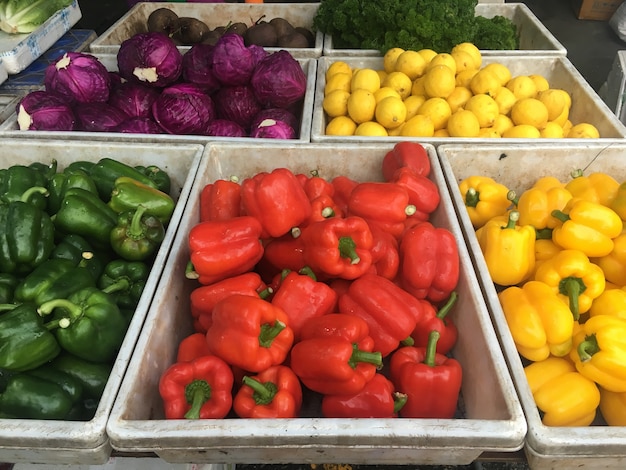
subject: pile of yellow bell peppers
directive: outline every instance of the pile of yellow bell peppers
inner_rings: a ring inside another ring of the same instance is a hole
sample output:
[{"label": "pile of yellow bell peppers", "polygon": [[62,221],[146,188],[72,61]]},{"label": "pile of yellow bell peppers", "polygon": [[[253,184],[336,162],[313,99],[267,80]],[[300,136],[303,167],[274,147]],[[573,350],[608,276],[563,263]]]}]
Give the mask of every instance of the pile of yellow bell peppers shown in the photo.
[{"label": "pile of yellow bell peppers", "polygon": [[518,194],[489,176],[472,175],[458,184],[491,277],[496,286],[503,311],[518,352],[524,361],[526,378],[545,426],[584,426],[597,423],[598,411],[608,425],[626,426],[626,229],[626,181],[620,183],[609,174],[598,172],[587,175],[577,170],[569,181],[563,182],[552,176],[539,177],[533,186]]}]

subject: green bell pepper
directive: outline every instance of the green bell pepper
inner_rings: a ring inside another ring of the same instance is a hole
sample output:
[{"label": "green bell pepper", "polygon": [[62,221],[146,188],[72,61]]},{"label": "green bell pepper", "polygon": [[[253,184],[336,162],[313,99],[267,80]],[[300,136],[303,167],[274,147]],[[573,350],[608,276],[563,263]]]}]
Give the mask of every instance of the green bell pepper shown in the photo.
[{"label": "green bell pepper", "polygon": [[108,362],[114,359],[123,341],[126,332],[127,324],[112,296],[96,287],[88,287],[75,292],[68,297],[50,300],[40,305],[38,309],[39,314],[43,316],[54,313],[52,320],[45,325],[53,330],[58,341],[63,349],[81,358],[95,362]]},{"label": "green bell pepper", "polygon": [[[0,170],[0,202],[5,204],[11,202],[21,200],[24,193],[31,188],[37,187],[46,189],[48,184],[47,173],[40,171],[36,166],[14,165]],[[34,205],[40,209],[45,209],[47,204],[46,196],[47,192],[43,191],[32,195],[28,202]],[[56,171],[56,162],[54,162],[54,171]]]},{"label": "green bell pepper", "polygon": [[51,360],[60,353],[61,348],[54,335],[46,327],[42,319],[37,313],[36,305],[32,303],[23,303],[19,305],[13,304],[4,304],[0,306],[0,368],[12,371],[24,371],[33,369]]},{"label": "green bell pepper", "polygon": [[85,172],[86,174],[90,175],[91,171],[96,163],[92,161],[78,160],[70,163],[63,169],[63,172],[67,172],[70,173],[76,171],[76,170]]},{"label": "green bell pepper", "polygon": [[60,298],[66,298],[71,294],[83,288],[96,286],[96,280],[87,268],[76,265],[71,260],[61,259],[48,259],[38,266],[21,280],[15,290],[14,297],[17,302],[32,302],[39,306],[49,300]]},{"label": "green bell pepper", "polygon": [[8,304],[13,303],[14,299],[14,295],[15,289],[20,281],[19,278],[12,274],[6,273],[0,273],[0,304]]},{"label": "green bell pepper", "polygon": [[53,175],[49,182],[48,189],[49,192],[47,210],[49,214],[54,214],[60,209],[62,201],[68,189],[73,188],[82,188],[98,196],[98,192],[95,184],[91,177],[85,172],[81,170],[74,170],[72,171],[66,171]]},{"label": "green bell pepper", "polygon": [[150,266],[144,262],[140,261],[129,261],[117,259],[110,262],[106,265],[103,273],[98,281],[98,287],[103,290],[111,294],[120,309],[130,309],[134,310],[137,306],[146,284],[147,279],[150,273]]},{"label": "green bell pepper", "polygon": [[27,202],[32,191],[28,190],[23,194],[23,199],[5,204],[0,204],[0,272],[16,274],[24,274],[29,272],[48,258],[54,247],[55,228],[50,216],[43,210]]},{"label": "green bell pepper", "polygon": [[132,211],[136,210],[138,206],[142,205],[146,208],[146,212],[159,218],[165,226],[168,223],[173,213],[175,206],[175,201],[168,194],[153,187],[146,185],[139,181],[126,177],[120,177],[115,182],[114,188],[111,194],[111,198],[108,204],[115,212],[120,213],[131,210]]},{"label": "green bell pepper", "polygon": [[50,255],[49,259],[64,259],[72,261],[74,265],[86,268],[92,275],[95,280],[99,278],[104,270],[104,266],[110,261],[111,255],[106,253],[101,250],[95,250],[89,242],[82,236],[75,234],[68,234],[61,239],[57,244]]},{"label": "green bell pepper", "polygon": [[50,367],[49,363],[35,369],[25,372],[25,374],[43,379],[57,384],[65,391],[70,398],[74,405],[83,399],[83,387],[80,381],[66,372]]},{"label": "green bell pepper", "polygon": [[66,351],[62,351],[57,357],[50,362],[49,367],[62,371],[77,379],[82,385],[84,398],[91,399],[100,400],[110,375],[112,368],[112,363],[96,363],[78,357]]},{"label": "green bell pepper", "polygon": [[132,166],[120,161],[107,157],[103,157],[90,169],[89,173],[97,186],[101,199],[108,201],[114,188],[116,180],[120,177],[128,177],[157,189],[157,185],[147,176],[141,171]]},{"label": "green bell pepper", "polygon": [[0,416],[4,418],[38,419],[43,420],[63,420],[70,412],[74,404],[71,397],[62,386],[50,380],[32,375],[23,373],[12,376],[9,380],[6,388],[0,395]]},{"label": "green bell pepper", "polygon": [[134,210],[124,211],[119,214],[117,226],[113,228],[110,234],[110,244],[114,252],[124,259],[134,261],[140,261],[148,259],[159,247],[165,236],[165,229],[163,224],[157,216],[147,213],[147,207],[140,205]]},{"label": "green bell pepper", "polygon": [[75,233],[82,236],[97,248],[105,249],[110,247],[110,232],[117,224],[117,213],[110,208],[105,202],[96,195],[82,188],[72,188],[67,190],[60,209],[52,218],[56,229],[63,234]]},{"label": "green bell pepper", "polygon": [[154,165],[144,166],[137,165],[135,168],[150,178],[156,185],[157,189],[164,192],[169,194],[171,189],[171,180],[169,174],[164,170],[158,166]]}]

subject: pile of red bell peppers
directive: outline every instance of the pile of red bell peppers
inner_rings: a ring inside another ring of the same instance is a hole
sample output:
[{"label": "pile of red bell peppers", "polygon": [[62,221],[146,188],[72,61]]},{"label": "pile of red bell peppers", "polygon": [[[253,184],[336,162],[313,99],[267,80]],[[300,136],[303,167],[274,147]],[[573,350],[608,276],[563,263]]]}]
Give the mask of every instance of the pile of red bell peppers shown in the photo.
[{"label": "pile of red bell peppers", "polygon": [[459,333],[447,314],[455,305],[460,263],[457,242],[450,230],[432,225],[429,218],[441,201],[438,187],[429,177],[432,164],[422,144],[407,141],[398,143],[383,156],[381,182],[360,182],[341,175],[329,181],[316,174],[296,174],[285,167],[257,174],[241,181],[219,180],[205,186],[200,197],[200,220],[188,234],[190,259],[186,275],[199,283],[189,298],[195,331],[180,343],[176,362],[162,374],[159,386],[166,419],[227,418],[287,418],[311,415],[309,396],[322,417],[371,417],[454,418],[462,381],[462,366],[449,354]]}]

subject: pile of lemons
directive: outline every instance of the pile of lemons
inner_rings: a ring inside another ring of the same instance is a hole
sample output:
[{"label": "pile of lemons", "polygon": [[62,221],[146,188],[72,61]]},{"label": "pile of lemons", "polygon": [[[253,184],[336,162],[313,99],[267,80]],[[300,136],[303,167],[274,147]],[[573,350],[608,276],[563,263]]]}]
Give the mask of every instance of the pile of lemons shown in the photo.
[{"label": "pile of lemons", "polygon": [[343,60],[332,62],[325,73],[323,108],[327,116],[326,135],[345,136],[353,135],[362,136],[524,138],[599,138],[599,131],[590,123],[572,124],[568,116],[573,101],[567,91],[551,87],[547,79],[539,74],[514,76],[506,65],[496,62],[483,65],[480,51],[473,43],[462,43],[454,47],[450,53],[438,53],[430,49],[415,51],[392,48],[383,56],[383,71],[367,68],[353,68]]}]

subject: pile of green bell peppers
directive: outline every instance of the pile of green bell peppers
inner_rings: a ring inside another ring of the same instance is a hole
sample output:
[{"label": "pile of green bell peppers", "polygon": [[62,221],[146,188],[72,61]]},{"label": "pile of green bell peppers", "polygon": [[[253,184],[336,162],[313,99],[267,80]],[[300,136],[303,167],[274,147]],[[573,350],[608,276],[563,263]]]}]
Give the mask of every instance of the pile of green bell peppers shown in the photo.
[{"label": "pile of green bell peppers", "polygon": [[175,207],[175,201],[169,194],[171,183],[169,175],[156,165],[133,166],[112,158],[102,158],[97,161],[75,161],[60,171],[56,161],[13,166],[0,170],[0,418],[75,420],[92,420],[131,320],[142,294],[154,260]]}]

